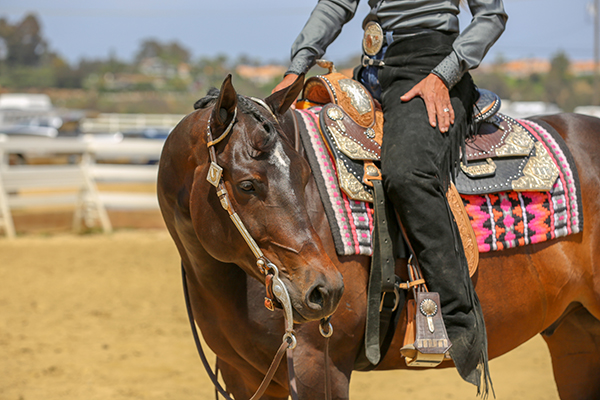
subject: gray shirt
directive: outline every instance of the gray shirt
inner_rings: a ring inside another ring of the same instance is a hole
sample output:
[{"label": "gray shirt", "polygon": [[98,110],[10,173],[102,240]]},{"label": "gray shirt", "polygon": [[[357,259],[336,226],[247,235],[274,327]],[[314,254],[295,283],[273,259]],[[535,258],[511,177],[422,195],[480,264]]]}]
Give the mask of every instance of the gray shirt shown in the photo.
[{"label": "gray shirt", "polygon": [[[456,39],[453,45],[454,51],[439,64],[432,72],[441,77],[449,88],[453,87],[461,78],[465,72],[478,66],[489,49],[497,40],[504,30],[507,19],[502,0],[465,0],[473,17],[471,22]],[[287,73],[304,73],[314,65],[315,61],[323,56],[326,49],[340,33],[343,25],[353,18],[360,0],[319,0],[306,24],[292,46],[291,57],[292,61]],[[459,22],[458,17],[460,0],[368,0],[384,31],[398,31],[420,29],[429,29],[459,33]]]}]

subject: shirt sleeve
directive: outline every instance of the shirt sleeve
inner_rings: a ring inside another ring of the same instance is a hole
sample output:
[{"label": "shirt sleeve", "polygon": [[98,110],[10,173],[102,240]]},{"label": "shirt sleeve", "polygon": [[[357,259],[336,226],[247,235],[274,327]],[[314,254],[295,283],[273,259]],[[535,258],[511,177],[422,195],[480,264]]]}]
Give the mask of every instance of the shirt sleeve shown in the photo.
[{"label": "shirt sleeve", "polygon": [[432,72],[441,78],[449,89],[457,83],[467,71],[478,67],[490,48],[497,40],[504,31],[508,17],[504,9],[502,0],[467,0],[473,18],[470,24],[462,31],[453,44],[453,52],[442,61]]},{"label": "shirt sleeve", "polygon": [[293,44],[291,51],[291,63],[286,75],[290,73],[300,74],[305,73],[314,65],[316,60],[320,58],[324,55],[327,48],[337,37],[341,31],[343,25],[352,19],[356,11],[359,0],[319,0],[319,1],[301,32]]}]

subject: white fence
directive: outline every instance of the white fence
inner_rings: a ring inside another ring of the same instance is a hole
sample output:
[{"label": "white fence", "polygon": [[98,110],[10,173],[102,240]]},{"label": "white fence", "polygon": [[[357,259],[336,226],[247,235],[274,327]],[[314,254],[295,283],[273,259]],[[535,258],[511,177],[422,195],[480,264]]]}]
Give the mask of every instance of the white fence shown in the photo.
[{"label": "white fence", "polygon": [[[92,161],[90,164],[91,174],[95,182],[126,183],[156,183],[158,171],[158,161],[164,142],[160,140],[146,139],[125,139],[119,140],[117,135],[117,140],[111,141],[90,140],[88,150]],[[101,192],[100,197],[105,207],[112,209],[158,209],[158,201],[155,193],[150,194],[126,192]]]},{"label": "white fence", "polygon": [[133,131],[149,127],[173,129],[185,115],[173,114],[130,114],[108,113],[100,113],[97,117],[91,118],[84,118],[81,122],[80,128],[83,133],[109,133]]},{"label": "white fence", "polygon": [[[140,193],[130,192],[125,189],[117,192],[99,192],[96,183],[156,183],[158,168],[158,162],[164,141],[147,139],[123,139],[121,135],[100,136],[85,136],[81,138],[17,138],[0,135],[0,225],[7,237],[15,237],[15,231],[11,209],[70,204],[75,206],[73,229],[79,229],[83,220],[89,226],[98,221],[104,232],[110,232],[112,228],[106,209],[130,210],[135,209],[158,209],[158,204],[155,193]],[[68,161],[62,164],[12,163],[8,161],[18,155],[17,160],[28,160],[45,157],[49,160],[54,160],[58,157],[63,157]]]}]

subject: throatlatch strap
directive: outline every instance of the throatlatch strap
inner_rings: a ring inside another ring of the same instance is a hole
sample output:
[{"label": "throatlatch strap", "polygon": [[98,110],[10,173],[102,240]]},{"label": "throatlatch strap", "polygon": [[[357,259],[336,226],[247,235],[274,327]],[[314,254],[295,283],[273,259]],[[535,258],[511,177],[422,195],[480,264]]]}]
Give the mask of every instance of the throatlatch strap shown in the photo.
[{"label": "throatlatch strap", "polygon": [[[385,335],[385,330],[381,330],[380,324],[381,320],[380,315],[381,297],[382,293],[394,293],[395,276],[394,272],[395,264],[392,240],[389,233],[384,190],[381,180],[372,181],[374,190],[374,198],[375,224],[373,236],[373,253],[368,288],[367,317],[365,335],[365,347],[367,359],[374,365],[378,364],[381,358],[380,347],[381,340],[380,335]],[[385,310],[389,320],[388,312],[392,310]]]}]

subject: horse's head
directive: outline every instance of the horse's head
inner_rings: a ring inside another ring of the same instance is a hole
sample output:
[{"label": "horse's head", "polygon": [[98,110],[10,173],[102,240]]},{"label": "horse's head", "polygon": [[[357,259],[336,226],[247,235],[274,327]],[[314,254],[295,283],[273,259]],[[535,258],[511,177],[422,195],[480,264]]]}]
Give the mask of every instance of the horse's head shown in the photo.
[{"label": "horse's head", "polygon": [[[303,78],[299,78],[292,86],[275,93],[262,101],[237,95],[229,76],[225,80],[220,91],[213,90],[196,104],[198,110],[181,123],[172,133],[163,156],[173,160],[161,159],[161,169],[167,164],[175,170],[179,169],[181,189],[174,188],[176,201],[185,207],[199,243],[205,252],[220,262],[239,265],[246,273],[262,281],[266,280],[256,263],[260,254],[278,267],[280,277],[288,289],[296,323],[323,318],[334,312],[343,292],[342,276],[327,255],[320,239],[312,225],[306,207],[305,190],[312,174],[307,162],[294,148],[292,136],[281,127],[293,116],[288,109],[301,91]],[[259,250],[252,249],[230,217],[231,212],[236,213]],[[214,164],[222,168],[221,186],[207,182],[207,176],[218,171]],[[225,198],[229,211],[224,210],[218,196]]]}]

